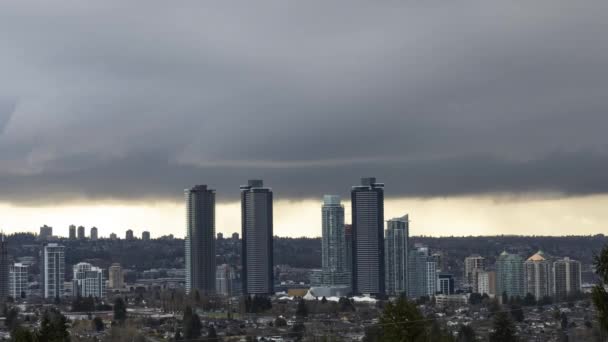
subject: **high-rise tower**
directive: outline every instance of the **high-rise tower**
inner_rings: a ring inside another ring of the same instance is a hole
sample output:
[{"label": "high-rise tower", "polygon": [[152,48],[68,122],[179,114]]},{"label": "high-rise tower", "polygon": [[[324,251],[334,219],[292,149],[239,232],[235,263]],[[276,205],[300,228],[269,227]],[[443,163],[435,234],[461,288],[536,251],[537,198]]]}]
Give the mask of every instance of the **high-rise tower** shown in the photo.
[{"label": "high-rise tower", "polygon": [[249,180],[247,185],[241,186],[242,228],[242,281],[244,294],[274,294],[273,273],[273,194],[271,189],[264,187],[262,180]]},{"label": "high-rise tower", "polygon": [[542,251],[539,251],[527,259],[524,263],[524,275],[525,279],[524,282],[525,288],[524,290],[525,294],[531,293],[538,301],[544,297],[552,295],[552,280],[553,280],[551,263],[546,258]]},{"label": "high-rise tower", "polygon": [[407,292],[408,247],[409,239],[409,221],[408,214],[402,217],[393,219],[387,222],[387,228],[385,234],[385,256],[386,278],[386,292],[390,295],[398,295]]},{"label": "high-rise tower", "polygon": [[69,239],[72,240],[76,239],[76,226],[74,225],[70,225],[69,228]]},{"label": "high-rise tower", "polygon": [[96,241],[98,238],[98,228],[94,227],[93,226],[90,230],[90,238],[92,241]]},{"label": "high-rise tower", "polygon": [[566,257],[565,258],[557,260],[553,263],[553,294],[559,299],[566,299],[570,294],[575,294],[581,291],[581,263]]},{"label": "high-rise tower", "polygon": [[6,239],[4,234],[0,233],[0,302],[4,302],[9,295],[9,271],[8,248]]},{"label": "high-rise tower", "polygon": [[216,271],[215,250],[215,190],[210,189],[205,185],[196,185],[195,187],[185,190],[185,194],[187,211],[187,232],[185,241],[186,279],[186,291],[190,292],[194,290],[198,290],[200,294],[205,295],[215,294]]},{"label": "high-rise tower", "polygon": [[376,178],[361,178],[361,184],[352,188],[351,192],[353,239],[353,261],[352,266],[353,292],[360,294],[384,295],[385,291],[384,228],[384,184],[376,182]]},{"label": "high-rise tower", "polygon": [[504,294],[509,298],[518,296],[522,299],[525,295],[524,286],[524,282],[523,259],[518,255],[514,254],[510,254],[505,251],[500,254],[496,261],[496,295],[500,297]]},{"label": "high-rise tower", "polygon": [[347,256],[344,226],[344,208],[340,201],[340,197],[336,195],[325,195],[322,211],[322,283],[327,286],[340,285],[350,285],[351,280],[350,272],[347,268],[346,256]]},{"label": "high-rise tower", "polygon": [[43,297],[47,299],[60,298],[63,294],[64,290],[65,268],[65,252],[64,247],[55,243],[50,243],[45,245],[42,252],[42,259]]},{"label": "high-rise tower", "polygon": [[77,231],[78,239],[85,239],[85,227],[83,226],[79,226]]}]

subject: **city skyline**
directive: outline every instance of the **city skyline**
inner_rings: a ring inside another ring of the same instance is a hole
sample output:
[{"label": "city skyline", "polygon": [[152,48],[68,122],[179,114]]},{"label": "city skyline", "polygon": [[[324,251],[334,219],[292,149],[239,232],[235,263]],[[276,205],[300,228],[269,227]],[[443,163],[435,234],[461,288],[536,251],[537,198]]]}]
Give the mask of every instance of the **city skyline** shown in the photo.
[{"label": "city skyline", "polygon": [[[587,234],[604,232],[608,215],[597,208],[608,206],[606,124],[605,77],[599,77],[608,64],[608,49],[601,43],[608,24],[599,9],[565,1],[531,5],[525,12],[516,4],[349,3],[348,8],[315,1],[295,5],[265,4],[259,12],[223,4],[188,3],[177,9],[169,3],[146,7],[111,0],[91,7],[43,3],[35,5],[10,1],[0,4],[0,71],[5,76],[0,83],[0,213],[5,232],[34,231],[44,223],[62,230],[72,223],[99,227],[102,237],[125,226],[150,230],[155,237],[182,227],[179,208],[181,190],[192,184],[213,184],[218,194],[218,231],[238,231],[238,184],[243,179],[264,178],[276,192],[275,231],[282,236],[320,236],[318,215],[295,216],[296,212],[314,212],[323,193],[335,193],[347,199],[347,188],[358,178],[373,174],[390,186],[386,200],[401,203],[386,215],[411,214],[413,234],[517,234],[532,231],[548,234]],[[137,30],[132,30],[131,13],[141,17]],[[272,23],[285,23],[280,31]],[[444,223],[429,221],[442,216]],[[171,25],[173,21],[192,25]]]}]

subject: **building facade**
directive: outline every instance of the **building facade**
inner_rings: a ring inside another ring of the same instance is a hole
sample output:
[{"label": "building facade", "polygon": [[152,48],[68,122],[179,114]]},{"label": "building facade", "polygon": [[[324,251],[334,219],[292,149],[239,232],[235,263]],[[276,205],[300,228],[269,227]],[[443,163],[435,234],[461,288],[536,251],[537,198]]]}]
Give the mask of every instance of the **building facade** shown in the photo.
[{"label": "building facade", "polygon": [[217,265],[216,274],[216,293],[219,295],[228,296],[232,296],[236,295],[235,291],[237,276],[235,269],[230,265],[227,264]]},{"label": "building facade", "polygon": [[69,228],[69,239],[72,240],[76,239],[76,226],[74,225],[70,225]]},{"label": "building facade", "polygon": [[335,195],[324,195],[324,203],[322,207],[322,277],[321,284],[325,286],[345,285],[350,286],[351,279],[350,270],[347,269],[346,255],[346,238],[344,228],[344,208],[341,204],[340,197]]},{"label": "building facade", "polygon": [[434,258],[429,255],[429,251],[427,247],[418,247],[410,250],[408,260],[408,297],[415,299],[425,296],[434,296],[437,290],[437,264]]},{"label": "building facade", "polygon": [[93,226],[90,230],[90,238],[93,242],[94,241],[98,240],[98,228],[94,227]]},{"label": "building facade", "polygon": [[47,299],[61,298],[64,292],[65,266],[65,247],[56,243],[47,243],[42,250],[42,269],[43,287],[42,289],[43,297]]},{"label": "building facade", "polygon": [[49,226],[45,225],[43,225],[39,230],[39,239],[43,241],[47,241],[51,239],[53,235],[53,228]]},{"label": "building facade", "polygon": [[4,234],[0,233],[0,303],[5,301],[9,295],[9,266],[8,249],[8,245]]},{"label": "building facade", "polygon": [[82,239],[81,240],[86,238],[85,233],[85,227],[83,226],[79,226],[77,230],[77,235],[78,239]]},{"label": "building facade", "polygon": [[25,298],[29,296],[28,285],[29,267],[21,263],[16,263],[10,266],[9,275],[9,295],[13,298]]},{"label": "building facade", "polygon": [[120,289],[124,287],[124,277],[122,268],[120,264],[116,263],[114,263],[109,267],[108,274],[109,279],[108,283],[108,287],[114,289]]},{"label": "building facade", "polygon": [[128,240],[134,240],[134,234],[133,230],[129,229],[125,232],[125,239]]},{"label": "building facade", "polygon": [[241,192],[242,238],[242,276],[243,294],[250,295],[268,295],[274,293],[273,250],[273,194],[270,188],[264,187],[263,180],[249,180],[248,184],[240,187]]},{"label": "building facade", "polygon": [[387,222],[387,228],[385,234],[385,245],[386,293],[393,296],[403,294],[407,294],[408,261],[409,227],[409,217],[406,215],[402,217],[393,219]]},{"label": "building facade", "polygon": [[538,300],[542,299],[543,297],[552,296],[552,265],[545,257],[542,251],[539,251],[527,259],[524,264],[524,278],[525,294],[531,293]]},{"label": "building facade", "polygon": [[210,189],[205,185],[196,185],[195,187],[185,190],[185,194],[187,211],[187,228],[185,243],[186,279],[186,289],[187,293],[196,290],[202,295],[210,295],[215,293],[216,274],[215,247],[215,190]]},{"label": "building facade", "polygon": [[443,273],[439,273],[438,275],[437,292],[441,294],[448,295],[454,294],[455,289],[454,278],[452,274]]},{"label": "building facade", "polygon": [[103,276],[103,272],[101,268],[95,267],[88,263],[82,262],[73,266],[73,296],[78,297],[89,297],[104,298],[106,293],[105,284],[105,280]]},{"label": "building facade", "polygon": [[486,294],[491,297],[494,297],[496,294],[496,271],[483,271],[478,273],[478,285],[477,292],[480,294]]},{"label": "building facade", "polygon": [[486,263],[486,259],[478,255],[473,255],[466,258],[464,263],[465,265],[465,270],[464,277],[465,285],[473,291],[471,292],[476,292],[478,289],[478,274],[485,270]]},{"label": "building facade", "polygon": [[[348,224],[345,224],[344,227],[345,236],[345,240],[346,248],[345,246],[346,254],[346,267],[349,272],[352,272],[352,265],[353,257],[352,250],[353,242],[352,225]],[[352,273],[351,275],[351,283],[352,281]]]},{"label": "building facade", "polygon": [[505,293],[509,298],[518,296],[522,298],[525,296],[524,281],[523,259],[519,255],[507,253],[506,251],[500,254],[496,262],[496,284],[497,296],[501,296]]},{"label": "building facade", "polygon": [[553,294],[559,299],[565,299],[570,295],[581,292],[582,275],[581,268],[581,262],[566,257],[560,260],[556,260],[553,264]]},{"label": "building facade", "polygon": [[385,284],[384,225],[384,184],[376,182],[376,178],[361,178],[361,185],[352,187],[351,194],[353,237],[352,287],[355,294],[385,295]]},{"label": "building facade", "polygon": [[149,231],[143,231],[142,234],[142,241],[149,241],[151,236]]}]

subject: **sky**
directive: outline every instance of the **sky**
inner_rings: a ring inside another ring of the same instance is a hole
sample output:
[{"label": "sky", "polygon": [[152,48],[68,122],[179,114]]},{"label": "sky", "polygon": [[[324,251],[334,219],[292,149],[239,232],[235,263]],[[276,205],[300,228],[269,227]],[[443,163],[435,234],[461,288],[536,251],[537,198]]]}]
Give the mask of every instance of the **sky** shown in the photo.
[{"label": "sky", "polygon": [[539,234],[548,235],[606,233],[608,196],[608,99],[607,2],[538,1],[533,3],[468,1],[455,2],[415,1],[373,3],[360,1],[265,1],[260,3],[135,1],[6,1],[0,2],[0,228],[7,232],[36,231],[43,223],[55,227],[55,234],[66,235],[69,224],[99,227],[101,235],[148,230],[157,236],[165,234],[185,235],[183,189],[205,183],[218,191],[217,230],[226,233],[240,230],[239,185],[260,177],[275,191],[275,233],[284,236],[320,236],[320,207],[322,194],[342,194],[348,211],[349,190],[361,177],[374,176],[386,185],[386,219],[410,213],[413,235]]}]

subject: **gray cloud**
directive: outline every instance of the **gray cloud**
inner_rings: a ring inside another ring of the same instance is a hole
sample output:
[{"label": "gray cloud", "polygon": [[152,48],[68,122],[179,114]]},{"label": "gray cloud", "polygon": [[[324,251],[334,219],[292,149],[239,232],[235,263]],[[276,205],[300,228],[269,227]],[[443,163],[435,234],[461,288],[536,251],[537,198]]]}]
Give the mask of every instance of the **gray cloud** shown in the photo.
[{"label": "gray cloud", "polygon": [[180,189],[195,183],[210,183],[227,199],[236,198],[239,184],[253,177],[263,177],[284,198],[316,197],[325,192],[344,192],[363,175],[375,175],[386,184],[390,196],[440,196],[481,193],[550,191],[565,194],[608,193],[605,128],[608,124],[608,46],[603,43],[608,24],[604,14],[608,4],[594,1],[583,4],[551,1],[526,4],[467,2],[454,4],[422,3],[377,4],[353,2],[264,3],[252,7],[194,2],[170,3],[108,1],[93,5],[70,2],[28,3],[7,1],[0,5],[0,92],[0,98],[16,98],[19,102],[0,101],[0,200],[13,202],[71,200],[84,197],[125,199],[180,198]]}]

